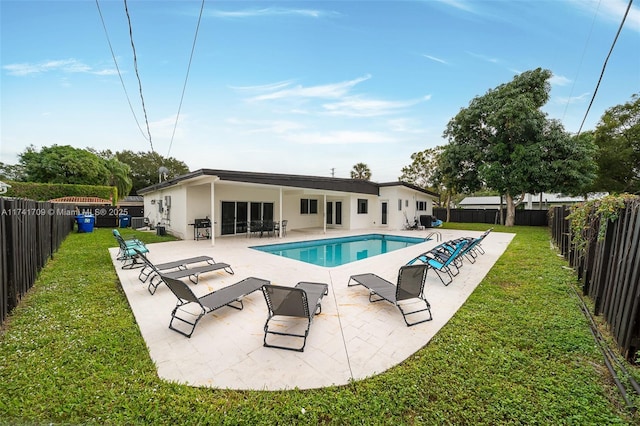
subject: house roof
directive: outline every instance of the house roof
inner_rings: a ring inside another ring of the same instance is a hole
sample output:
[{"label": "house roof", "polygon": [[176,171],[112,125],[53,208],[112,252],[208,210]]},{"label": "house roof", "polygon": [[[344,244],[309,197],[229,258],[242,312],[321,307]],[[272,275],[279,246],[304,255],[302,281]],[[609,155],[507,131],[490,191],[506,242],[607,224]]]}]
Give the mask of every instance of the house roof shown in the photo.
[{"label": "house roof", "polygon": [[66,196],[68,197],[63,197],[49,200],[50,202],[55,203],[62,203],[83,204],[112,204],[111,200],[99,198],[99,197],[74,196],[73,196]]},{"label": "house roof", "polygon": [[200,169],[154,185],[141,189],[137,191],[140,195],[176,185],[181,182],[205,176],[218,177],[220,180],[259,184],[291,187],[367,194],[378,195],[380,187],[402,185],[432,196],[439,196],[434,193],[404,182],[377,183],[359,179],[351,179],[328,177],[252,172],[206,169]]}]

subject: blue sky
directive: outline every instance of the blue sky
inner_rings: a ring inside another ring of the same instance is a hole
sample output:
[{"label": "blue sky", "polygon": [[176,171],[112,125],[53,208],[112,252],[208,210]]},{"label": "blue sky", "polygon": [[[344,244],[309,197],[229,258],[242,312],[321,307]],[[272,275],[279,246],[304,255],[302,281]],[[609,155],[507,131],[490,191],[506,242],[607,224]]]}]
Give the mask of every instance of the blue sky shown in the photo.
[{"label": "blue sky", "polygon": [[[18,154],[28,146],[71,145],[80,148],[145,151],[153,147],[158,153],[184,161],[191,170],[205,168],[347,177],[354,164],[367,163],[376,182],[395,181],[414,152],[446,143],[441,136],[448,121],[474,97],[510,80],[518,73],[539,67],[553,71],[551,99],[544,109],[551,118],[562,120],[567,131],[576,133],[588,108],[604,63],[627,6],[627,0],[560,0],[290,1],[205,1],[186,87],[185,81],[202,1],[127,1],[138,68],[151,137],[149,143],[123,0],[52,1],[1,0],[1,132],[0,161],[15,165]],[[640,92],[640,9],[634,5],[607,65],[607,69],[583,129],[593,129],[606,109],[629,101],[633,93]],[[116,61],[131,107],[116,68]]]}]

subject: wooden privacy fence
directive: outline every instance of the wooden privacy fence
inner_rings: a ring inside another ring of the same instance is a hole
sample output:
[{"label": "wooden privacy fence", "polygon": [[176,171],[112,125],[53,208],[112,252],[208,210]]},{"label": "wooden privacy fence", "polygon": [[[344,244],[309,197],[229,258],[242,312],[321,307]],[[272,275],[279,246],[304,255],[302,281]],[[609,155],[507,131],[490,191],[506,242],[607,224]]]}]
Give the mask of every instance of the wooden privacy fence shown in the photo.
[{"label": "wooden privacy fence", "polygon": [[[477,223],[500,224],[500,211],[497,209],[450,209],[450,222],[467,223]],[[548,226],[548,210],[516,210],[515,221],[515,225],[530,226]],[[433,215],[438,219],[446,222],[447,212],[446,208],[433,208]],[[503,216],[506,215],[506,211],[503,211]]]},{"label": "wooden privacy fence", "polygon": [[617,219],[606,223],[606,230],[603,236],[599,227],[605,226],[603,217],[594,214],[587,221],[590,225],[583,233],[586,245],[580,247],[571,233],[568,207],[556,207],[553,211],[551,228],[554,241],[577,272],[583,288],[583,293],[594,301],[594,315],[603,315],[622,354],[631,362],[636,362],[636,355],[640,346],[640,196],[634,200],[627,200]]},{"label": "wooden privacy fence", "polygon": [[22,297],[33,285],[39,272],[53,254],[59,247],[64,238],[73,230],[75,217],[75,206],[22,199],[0,198],[0,324],[4,322],[8,314],[18,303]]}]

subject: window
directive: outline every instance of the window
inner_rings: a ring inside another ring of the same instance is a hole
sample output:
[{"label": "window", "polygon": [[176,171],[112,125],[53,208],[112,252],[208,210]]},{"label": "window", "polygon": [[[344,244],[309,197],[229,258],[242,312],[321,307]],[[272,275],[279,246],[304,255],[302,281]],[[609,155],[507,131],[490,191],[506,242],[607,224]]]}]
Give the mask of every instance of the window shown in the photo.
[{"label": "window", "polygon": [[316,199],[301,199],[300,202],[300,214],[317,214],[318,212],[318,200]]},{"label": "window", "polygon": [[368,200],[364,199],[358,199],[357,202],[357,213],[360,214],[367,214],[368,212]]},{"label": "window", "polygon": [[427,202],[425,201],[417,201],[416,204],[417,210],[420,211],[426,211],[427,209]]},{"label": "window", "polygon": [[405,207],[408,207],[409,201],[410,200],[405,200]]},{"label": "window", "polygon": [[402,199],[398,199],[398,211],[401,211],[402,209]]}]

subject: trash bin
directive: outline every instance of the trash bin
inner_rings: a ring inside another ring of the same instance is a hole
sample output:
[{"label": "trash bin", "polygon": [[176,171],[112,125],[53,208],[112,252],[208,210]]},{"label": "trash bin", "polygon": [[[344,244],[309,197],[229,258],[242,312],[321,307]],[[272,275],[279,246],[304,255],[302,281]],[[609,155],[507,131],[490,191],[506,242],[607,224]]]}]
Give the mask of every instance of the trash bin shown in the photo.
[{"label": "trash bin", "polygon": [[91,214],[81,214],[76,216],[76,219],[78,227],[78,233],[89,233],[93,232],[95,221],[95,216]]},{"label": "trash bin", "polygon": [[120,228],[126,228],[130,226],[131,216],[131,215],[122,214],[119,216],[120,222]]},{"label": "trash bin", "polygon": [[162,236],[166,235],[166,230],[164,225],[157,225],[156,228],[156,233],[158,236]]}]

